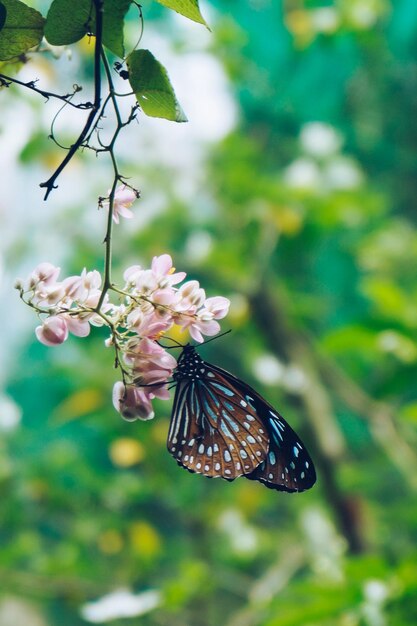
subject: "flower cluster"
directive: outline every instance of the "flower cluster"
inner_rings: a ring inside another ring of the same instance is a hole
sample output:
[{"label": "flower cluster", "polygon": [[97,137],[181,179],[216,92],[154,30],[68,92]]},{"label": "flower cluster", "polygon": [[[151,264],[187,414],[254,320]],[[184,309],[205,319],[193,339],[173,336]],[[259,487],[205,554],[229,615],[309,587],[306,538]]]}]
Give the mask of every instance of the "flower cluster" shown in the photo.
[{"label": "flower cluster", "polygon": [[[110,335],[105,345],[114,347],[116,354],[116,362],[122,373],[122,380],[116,383],[113,390],[113,404],[126,420],[149,419],[154,415],[151,402],[153,398],[168,399],[167,383],[176,365],[176,360],[157,341],[175,325],[188,332],[196,342],[203,342],[204,336],[214,336],[221,329],[218,321],[228,315],[229,300],[219,296],[207,298],[204,290],[196,280],[184,281],[186,274],[182,272],[175,272],[170,255],[164,254],[153,258],[150,270],[137,265],[130,267],[124,272],[125,286],[121,289],[114,286],[103,291],[101,275],[96,270],[88,272],[84,269],[80,276],[72,276],[59,280],[60,269],[49,263],[42,263],[36,267],[24,284],[20,282],[16,285],[24,301],[38,312],[42,322],[35,331],[39,341],[48,346],[55,346],[64,342],[70,333],[80,337],[89,335],[90,325],[110,327]],[[117,295],[117,303],[111,303],[109,293]]]}]

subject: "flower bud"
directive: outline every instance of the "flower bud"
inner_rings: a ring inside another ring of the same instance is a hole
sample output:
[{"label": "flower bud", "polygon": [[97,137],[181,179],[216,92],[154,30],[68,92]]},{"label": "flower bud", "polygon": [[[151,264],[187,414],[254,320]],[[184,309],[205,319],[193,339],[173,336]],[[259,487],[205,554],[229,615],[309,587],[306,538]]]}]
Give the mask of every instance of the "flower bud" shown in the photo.
[{"label": "flower bud", "polygon": [[125,385],[119,381],[115,383],[113,390],[113,404],[115,408],[122,416],[126,421],[135,421],[137,418],[145,421],[154,418],[154,412],[150,400],[144,390],[131,385]]},{"label": "flower bud", "polygon": [[51,316],[46,319],[42,325],[37,327],[35,331],[38,340],[45,345],[50,346],[55,346],[64,342],[68,336],[68,328],[66,322],[62,316]]}]

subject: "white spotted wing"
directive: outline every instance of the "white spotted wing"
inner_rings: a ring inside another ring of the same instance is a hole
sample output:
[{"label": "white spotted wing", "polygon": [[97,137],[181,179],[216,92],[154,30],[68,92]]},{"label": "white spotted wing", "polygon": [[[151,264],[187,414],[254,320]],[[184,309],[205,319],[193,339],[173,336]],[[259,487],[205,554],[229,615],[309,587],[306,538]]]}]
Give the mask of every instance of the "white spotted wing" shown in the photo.
[{"label": "white spotted wing", "polygon": [[312,487],[316,480],[314,465],[302,441],[283,418],[274,409],[270,404],[248,385],[223,369],[203,361],[193,346],[185,346],[173,376],[177,383],[167,445],[169,451],[179,464],[191,471],[211,477],[220,477],[230,480],[240,476],[259,481],[271,489],[290,492],[303,491]]},{"label": "white spotted wing", "polygon": [[269,445],[269,437],[262,420],[246,398],[244,391],[234,385],[230,374],[203,361],[192,346],[186,346],[180,358],[174,376],[177,383],[167,445],[169,451],[180,465],[193,472],[200,473],[210,477],[221,477],[229,480],[253,472],[266,457]]}]

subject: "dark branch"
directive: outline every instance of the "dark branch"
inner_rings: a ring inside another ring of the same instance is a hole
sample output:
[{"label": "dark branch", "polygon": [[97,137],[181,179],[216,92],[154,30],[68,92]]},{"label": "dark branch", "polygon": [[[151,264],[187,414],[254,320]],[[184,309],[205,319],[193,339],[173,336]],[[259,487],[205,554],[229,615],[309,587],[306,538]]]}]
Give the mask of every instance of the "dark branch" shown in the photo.
[{"label": "dark branch", "polygon": [[43,96],[47,101],[51,98],[58,99],[75,108],[82,110],[88,110],[93,107],[93,103],[89,102],[76,103],[71,102],[74,95],[82,90],[82,87],[78,85],[74,85],[74,89],[72,93],[62,95],[44,90],[40,89],[36,87],[37,79],[32,81],[24,82],[12,77],[7,76],[3,74],[0,74],[0,86],[9,87],[13,83],[31,90]]},{"label": "dark branch", "polygon": [[56,188],[55,182],[63,170],[71,160],[75,154],[82,145],[89,131],[100,108],[101,96],[101,69],[100,65],[101,61],[103,23],[103,0],[94,0],[96,11],[96,34],[94,56],[94,102],[86,123],[77,140],[70,148],[66,156],[51,177],[45,182],[40,184],[41,188],[45,187],[46,191],[44,199],[46,200],[53,189]]}]

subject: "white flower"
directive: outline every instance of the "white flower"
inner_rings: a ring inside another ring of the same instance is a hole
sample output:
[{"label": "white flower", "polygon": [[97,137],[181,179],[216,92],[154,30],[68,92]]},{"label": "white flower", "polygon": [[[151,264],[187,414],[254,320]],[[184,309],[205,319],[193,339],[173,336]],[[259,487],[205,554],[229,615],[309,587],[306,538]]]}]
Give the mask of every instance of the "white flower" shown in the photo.
[{"label": "white flower", "polygon": [[162,601],[161,593],[157,590],[150,590],[137,594],[133,594],[129,589],[119,589],[105,596],[94,602],[88,603],[82,606],[80,611],[82,618],[91,623],[102,623],[122,618],[130,618],[145,614],[159,606]]},{"label": "white flower", "polygon": [[354,189],[360,186],[363,182],[363,174],[359,167],[355,162],[355,161],[347,157],[338,157],[329,163],[324,172],[325,184],[328,188],[336,190],[343,190]]},{"label": "white flower", "polygon": [[340,17],[336,9],[332,7],[322,7],[314,10],[310,12],[312,24],[316,31],[328,34],[334,33],[340,25]]},{"label": "white flower", "polygon": [[318,189],[322,184],[320,171],[318,166],[313,160],[305,158],[300,158],[289,165],[284,172],[284,181],[289,187],[297,189]]},{"label": "white flower", "polygon": [[274,355],[265,353],[254,359],[252,368],[255,375],[260,382],[266,385],[275,385],[281,382],[285,371],[285,367]]},{"label": "white flower", "polygon": [[301,144],[305,152],[317,157],[326,157],[339,151],[342,143],[341,135],[330,125],[320,122],[311,122],[304,125],[301,131],[300,138]]},{"label": "white flower", "polygon": [[11,431],[18,427],[21,419],[22,411],[20,407],[16,404],[12,398],[3,394],[0,394],[0,431]]}]

